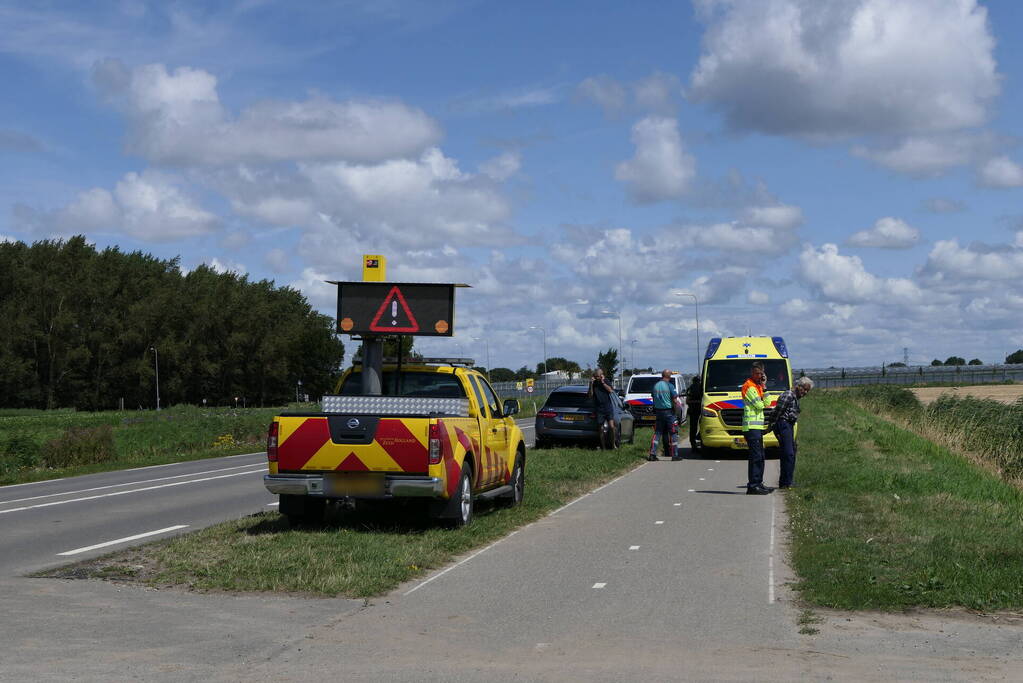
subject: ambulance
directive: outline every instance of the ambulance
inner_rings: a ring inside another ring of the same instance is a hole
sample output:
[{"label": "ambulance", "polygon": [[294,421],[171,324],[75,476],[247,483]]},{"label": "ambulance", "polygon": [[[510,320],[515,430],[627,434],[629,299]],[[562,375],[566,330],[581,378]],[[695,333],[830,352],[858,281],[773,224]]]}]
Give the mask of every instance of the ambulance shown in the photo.
[{"label": "ambulance", "polygon": [[[728,337],[711,339],[706,350],[702,373],[703,395],[699,429],[700,441],[704,449],[720,448],[747,449],[742,429],[743,403],[740,391],[742,385],[750,375],[752,362],[759,361],[763,363],[767,377],[765,400],[770,407],[765,410],[765,416],[769,420],[779,395],[792,386],[792,376],[787,347],[782,337]],[[778,440],[772,432],[764,432],[764,448],[778,447]]]}]

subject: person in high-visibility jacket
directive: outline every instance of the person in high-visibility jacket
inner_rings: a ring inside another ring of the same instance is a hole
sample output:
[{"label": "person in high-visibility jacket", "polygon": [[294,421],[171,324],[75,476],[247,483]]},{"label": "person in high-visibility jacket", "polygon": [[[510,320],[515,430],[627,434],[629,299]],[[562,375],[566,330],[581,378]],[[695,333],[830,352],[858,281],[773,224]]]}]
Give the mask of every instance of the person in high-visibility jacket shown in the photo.
[{"label": "person in high-visibility jacket", "polygon": [[763,363],[758,361],[752,364],[751,375],[742,386],[741,391],[743,402],[743,433],[749,450],[747,495],[764,495],[770,493],[774,490],[763,485],[764,463],[764,454],[763,435],[766,428],[764,411],[766,406],[765,394],[766,384],[766,376]]}]

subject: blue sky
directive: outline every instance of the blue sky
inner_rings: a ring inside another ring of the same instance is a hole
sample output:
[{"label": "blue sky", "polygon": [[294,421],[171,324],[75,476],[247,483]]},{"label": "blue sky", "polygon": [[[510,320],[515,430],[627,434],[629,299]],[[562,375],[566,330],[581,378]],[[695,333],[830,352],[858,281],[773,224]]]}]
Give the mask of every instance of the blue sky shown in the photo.
[{"label": "blue sky", "polygon": [[359,278],[361,253],[385,253],[392,280],[467,282],[474,288],[459,292],[455,338],[417,341],[425,353],[484,356],[486,339],[494,367],[538,363],[544,328],[548,353],[591,364],[599,350],[618,345],[618,316],[628,363],[692,370],[696,361],[692,293],[700,299],[700,338],[749,332],[785,336],[798,366],[869,365],[900,360],[907,346],[912,363],[956,355],[996,362],[1023,344],[1023,170],[1019,35],[1023,30],[1023,8],[1012,0],[698,0],[688,3],[416,1],[356,2],[194,2],[18,3],[0,1],[0,237],[28,242],[83,233],[95,244],[180,258],[183,269],[205,264],[297,287],[322,311],[332,314],[334,292],[323,280]]}]

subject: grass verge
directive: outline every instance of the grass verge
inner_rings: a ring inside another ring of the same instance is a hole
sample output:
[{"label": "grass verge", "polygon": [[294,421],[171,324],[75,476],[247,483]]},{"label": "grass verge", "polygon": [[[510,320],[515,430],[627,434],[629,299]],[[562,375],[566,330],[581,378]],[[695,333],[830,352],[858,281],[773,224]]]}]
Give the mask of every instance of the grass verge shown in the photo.
[{"label": "grass verge", "polygon": [[204,529],[184,536],[44,573],[48,576],[80,578],[85,577],[136,581],[155,586],[177,586],[201,590],[286,592],[327,596],[367,597],[380,594],[449,562],[456,556],[500,538],[512,530],[537,519],[613,477],[640,464],[645,454],[640,443],[612,451],[577,448],[562,448],[530,451],[527,457],[525,498],[521,506],[509,510],[480,505],[474,523],[461,530],[438,529],[413,508],[403,509],[390,505],[370,513],[343,512],[330,517],[323,527],[293,530],[277,512],[268,512]]},{"label": "grass verge", "polygon": [[848,392],[819,392],[805,402],[800,428],[799,488],[787,494],[793,546],[792,562],[799,577],[797,587],[807,602],[832,608],[897,610],[912,607],[963,607],[976,610],[1021,609],[1023,601],[1023,492],[965,458],[908,430],[880,418],[849,400]]}]

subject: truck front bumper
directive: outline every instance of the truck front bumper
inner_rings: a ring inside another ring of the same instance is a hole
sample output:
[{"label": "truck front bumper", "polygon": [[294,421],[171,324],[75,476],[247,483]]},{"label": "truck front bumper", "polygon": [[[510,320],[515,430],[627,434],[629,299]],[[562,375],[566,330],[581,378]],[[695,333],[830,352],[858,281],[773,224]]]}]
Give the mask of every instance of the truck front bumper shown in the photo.
[{"label": "truck front bumper", "polygon": [[[331,487],[322,474],[269,474],[264,476],[264,485],[271,494],[300,495],[324,497],[333,497],[329,492]],[[443,497],[445,491],[444,482],[436,477],[399,477],[384,475],[382,498],[410,497],[437,498]],[[381,495],[367,495],[366,498],[379,498]]]}]

